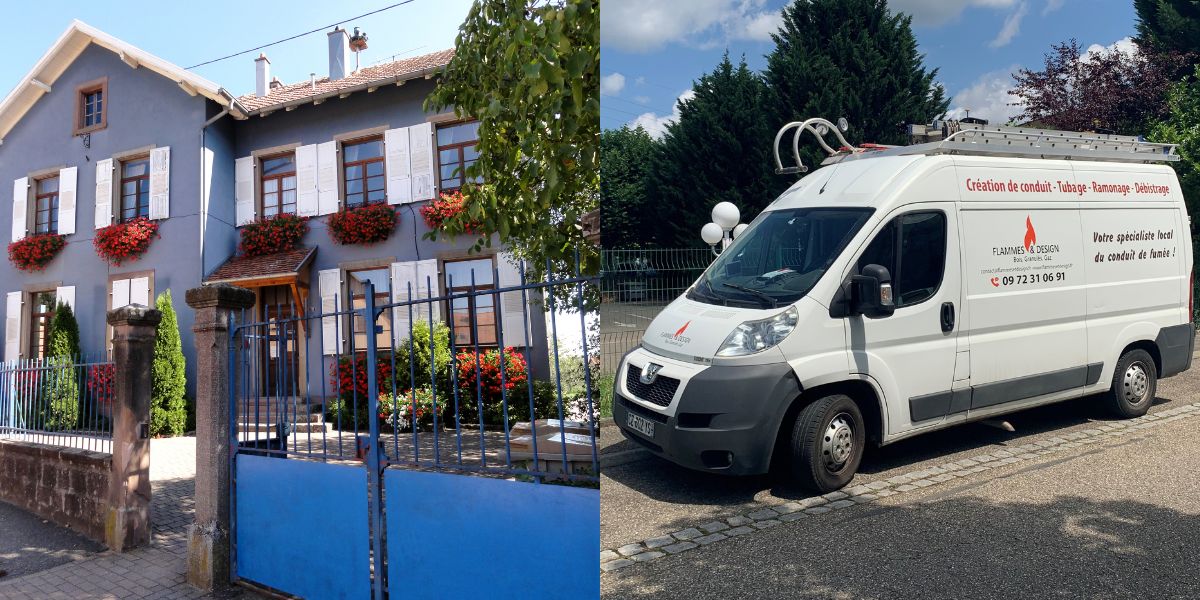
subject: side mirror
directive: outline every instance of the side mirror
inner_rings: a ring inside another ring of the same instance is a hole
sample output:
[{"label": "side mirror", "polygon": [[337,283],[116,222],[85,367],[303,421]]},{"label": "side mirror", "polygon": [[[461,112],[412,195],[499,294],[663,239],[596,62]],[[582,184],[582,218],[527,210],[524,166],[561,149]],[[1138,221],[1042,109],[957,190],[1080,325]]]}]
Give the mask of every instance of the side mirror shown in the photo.
[{"label": "side mirror", "polygon": [[850,304],[851,312],[855,314],[861,314],[870,318],[881,318],[893,315],[895,308],[890,272],[885,267],[875,264],[871,264],[862,268],[861,274],[850,277],[850,289],[851,295]]}]

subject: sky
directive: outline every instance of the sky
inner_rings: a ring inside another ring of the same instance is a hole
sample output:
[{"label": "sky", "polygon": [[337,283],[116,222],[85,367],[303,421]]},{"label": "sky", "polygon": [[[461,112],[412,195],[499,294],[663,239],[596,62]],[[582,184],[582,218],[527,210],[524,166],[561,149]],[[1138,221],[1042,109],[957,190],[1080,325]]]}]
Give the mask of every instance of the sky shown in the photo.
[{"label": "sky", "polygon": [[[471,0],[416,0],[358,20],[349,18],[392,5],[402,0],[337,1],[293,0],[282,2],[270,0],[255,2],[215,0],[200,2],[125,0],[119,3],[42,0],[21,3],[19,19],[6,19],[6,33],[0,37],[0,98],[8,94],[66,29],[75,18],[184,68],[321,27],[322,31],[262,50],[271,60],[272,75],[287,83],[308,80],[310,72],[326,76],[328,69],[326,33],[335,22],[350,30],[357,25],[368,34],[368,48],[360,54],[361,65],[428,53],[452,47],[457,30],[469,10]],[[258,51],[195,69],[197,73],[238,95],[254,92],[254,61]]]},{"label": "sky", "polygon": [[[727,49],[735,63],[743,54],[751,69],[762,70],[774,45],[769,36],[779,28],[784,0],[604,0],[602,11],[601,54],[601,126],[607,129],[629,124],[642,124],[652,135],[661,136],[667,123],[677,116],[676,99],[687,94],[695,80],[715,67]],[[1129,37],[1135,35],[1135,14],[1131,0],[888,0],[889,8],[913,16],[913,29],[927,68],[939,68],[937,79],[952,98],[950,117],[962,117],[969,108],[970,114],[1003,124],[1021,111],[1009,106],[1013,72],[1022,67],[1039,70],[1051,45],[1074,38],[1083,46],[1130,48]],[[833,119],[839,115],[812,115]]]}]

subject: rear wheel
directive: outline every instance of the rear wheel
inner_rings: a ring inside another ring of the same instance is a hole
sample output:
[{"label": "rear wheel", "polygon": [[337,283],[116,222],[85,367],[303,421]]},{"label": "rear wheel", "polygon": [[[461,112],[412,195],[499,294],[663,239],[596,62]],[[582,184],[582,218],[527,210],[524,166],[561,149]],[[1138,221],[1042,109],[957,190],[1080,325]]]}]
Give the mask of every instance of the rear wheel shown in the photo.
[{"label": "rear wheel", "polygon": [[841,489],[852,479],[860,463],[866,440],[866,432],[862,415],[856,403],[848,396],[841,393],[823,397],[804,407],[797,416],[793,426],[790,444],[792,474],[802,486],[823,493]]},{"label": "rear wheel", "polygon": [[1155,397],[1157,373],[1154,360],[1145,350],[1135,349],[1125,353],[1118,362],[1115,370],[1111,387],[1107,395],[1111,410],[1119,417],[1130,418],[1141,416],[1147,412]]}]

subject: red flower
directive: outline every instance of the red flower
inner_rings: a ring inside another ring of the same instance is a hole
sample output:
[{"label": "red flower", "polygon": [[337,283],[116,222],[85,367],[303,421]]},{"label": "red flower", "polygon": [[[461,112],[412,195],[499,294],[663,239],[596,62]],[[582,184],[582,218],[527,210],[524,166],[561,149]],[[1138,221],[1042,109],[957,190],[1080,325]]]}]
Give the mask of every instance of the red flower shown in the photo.
[{"label": "red flower", "polygon": [[474,399],[477,391],[481,392],[483,402],[499,402],[502,398],[502,387],[505,394],[512,394],[515,389],[526,384],[526,361],[524,355],[515,348],[509,347],[504,349],[503,386],[501,384],[501,370],[500,352],[494,349],[486,351],[478,355],[469,351],[462,352],[457,355],[458,382],[461,394]]},{"label": "red flower", "polygon": [[42,270],[65,246],[65,236],[57,234],[47,234],[31,235],[8,245],[9,259],[18,269],[29,272]]},{"label": "red flower", "polygon": [[[462,217],[466,211],[466,198],[459,190],[449,194],[443,192],[438,199],[433,201],[420,209],[427,226],[432,229],[442,229],[446,223]],[[481,232],[481,224],[475,221],[462,222],[464,232],[468,234],[475,234]]]},{"label": "red flower", "polygon": [[97,230],[93,243],[98,255],[111,265],[119,265],[128,260],[136,260],[147,251],[152,240],[158,237],[158,224],[143,217],[140,217],[128,222],[114,224]]},{"label": "red flower", "polygon": [[392,206],[379,203],[340,211],[330,216],[328,226],[331,238],[338,244],[370,244],[386,240],[395,228],[398,213]]},{"label": "red flower", "polygon": [[89,368],[87,386],[88,390],[91,394],[99,403],[106,404],[112,401],[113,395],[113,381],[115,374],[114,364],[105,364],[95,365]]},{"label": "red flower", "polygon": [[262,218],[242,226],[240,230],[241,239],[238,250],[245,256],[259,256],[277,253],[294,248],[303,238],[308,231],[308,218],[289,214],[280,214],[273,217]]}]

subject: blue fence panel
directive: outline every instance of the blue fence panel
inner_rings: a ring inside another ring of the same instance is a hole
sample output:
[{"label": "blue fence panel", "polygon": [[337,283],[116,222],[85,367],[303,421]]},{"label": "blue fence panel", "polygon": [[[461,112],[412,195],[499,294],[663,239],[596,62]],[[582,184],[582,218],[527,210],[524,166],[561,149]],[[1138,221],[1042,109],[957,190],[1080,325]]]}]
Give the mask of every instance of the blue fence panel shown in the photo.
[{"label": "blue fence panel", "polygon": [[596,598],[599,588],[599,490],[595,489],[428,472],[388,469],[384,474],[388,587],[392,598]]},{"label": "blue fence panel", "polygon": [[306,598],[368,598],[371,594],[366,470],[361,467],[306,461],[299,461],[247,454],[237,454],[236,533],[237,575]]}]

